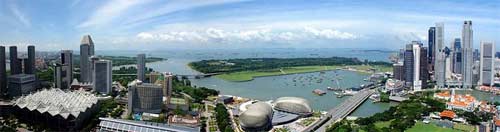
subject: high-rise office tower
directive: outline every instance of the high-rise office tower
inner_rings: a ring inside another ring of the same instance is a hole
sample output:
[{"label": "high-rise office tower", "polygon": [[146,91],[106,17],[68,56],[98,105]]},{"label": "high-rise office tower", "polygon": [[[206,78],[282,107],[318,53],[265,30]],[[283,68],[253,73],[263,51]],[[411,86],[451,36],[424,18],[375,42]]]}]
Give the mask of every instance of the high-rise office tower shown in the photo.
[{"label": "high-rise office tower", "polygon": [[93,71],[95,70],[95,64],[94,66],[95,62],[96,62],[100,60],[100,58],[95,56],[91,56],[90,59],[90,63],[89,61],[90,65],[90,71],[91,71],[89,75],[90,77],[90,78],[89,82],[93,82],[94,78],[93,79],[94,73]]},{"label": "high-rise office tower", "polygon": [[93,83],[94,91],[95,91],[102,94],[110,94],[112,91],[112,62],[108,60],[99,60],[95,62],[94,63]]},{"label": "high-rise office tower", "polygon": [[56,88],[66,89],[70,88],[73,78],[72,56],[72,51],[70,50],[62,50],[60,55],[61,63],[55,65],[54,77],[55,79]]},{"label": "high-rise office tower", "polygon": [[416,42],[412,42],[413,62],[413,91],[421,91],[421,85],[422,81],[420,79],[420,65],[421,49],[420,45]]},{"label": "high-rise office tower", "polygon": [[142,112],[151,113],[160,113],[162,109],[162,104],[163,106],[162,99],[163,95],[162,91],[162,87],[159,85],[148,83],[143,83],[139,81],[133,84],[129,84],[128,97],[128,112],[131,113],[138,113]]},{"label": "high-rise office tower", "polygon": [[22,65],[18,58],[17,51],[17,47],[15,46],[10,46],[10,51],[9,49],[10,55],[10,65],[11,75],[21,74],[22,72],[22,68],[21,64]]},{"label": "high-rise office tower", "polygon": [[492,86],[494,83],[494,53],[495,47],[493,43],[491,42],[481,42],[480,49],[481,49],[480,64],[480,80],[479,78],[480,85],[488,86]]},{"label": "high-rise office tower", "polygon": [[[62,50],[61,53],[61,64],[65,65],[62,70],[65,72],[66,76],[63,77],[64,82],[66,82],[68,86],[67,88],[69,88],[73,79],[73,51],[71,50]],[[64,88],[66,88],[65,86]]]},{"label": "high-rise office tower", "polygon": [[162,87],[163,91],[163,94],[166,98],[168,103],[169,101],[170,103],[170,99],[172,95],[172,81],[174,76],[173,74],[168,72],[169,73],[164,73],[163,88]]},{"label": "high-rise office tower", "polygon": [[28,54],[27,63],[25,65],[25,70],[24,68],[25,74],[34,74],[36,73],[35,62],[35,46],[31,45],[29,46],[28,47]]},{"label": "high-rise office tower", "polygon": [[404,55],[404,61],[403,63],[404,67],[405,79],[406,85],[411,87],[413,86],[414,76],[414,61],[413,46],[412,44],[408,44],[407,43],[406,48]]},{"label": "high-rise office tower", "polygon": [[479,61],[474,61],[472,68],[472,84],[475,85],[473,84],[478,84],[478,83],[480,79],[480,61],[478,60]]},{"label": "high-rise office tower", "polygon": [[473,84],[472,79],[472,68],[474,61],[472,56],[473,42],[473,37],[472,22],[470,21],[464,21],[462,33],[462,79],[463,77],[462,83],[463,83],[462,87],[465,88],[472,88]]},{"label": "high-rise office tower", "polygon": [[453,63],[453,53],[451,49],[447,47],[444,48],[445,54],[445,79],[448,80],[452,78],[452,74],[453,72],[452,68],[453,64],[452,61]]},{"label": "high-rise office tower", "polygon": [[402,62],[404,59],[404,55],[405,49],[399,49],[398,58],[398,62]]},{"label": "high-rise office tower", "polygon": [[397,63],[393,64],[393,73],[394,79],[400,80],[403,81],[405,80],[404,66],[402,62]]},{"label": "high-rise office tower", "polygon": [[427,47],[420,47],[420,72],[421,88],[427,88],[427,82],[429,79],[429,72],[428,68],[429,62],[428,64],[428,59],[427,55],[428,49]]},{"label": "high-rise office tower", "polygon": [[27,57],[23,56],[23,57],[18,58],[19,62],[22,64],[22,68],[20,69],[23,69],[23,73],[26,74],[27,74],[27,70],[29,65],[29,62]]},{"label": "high-rise office tower", "polygon": [[428,31],[428,59],[430,66],[431,69],[430,70],[432,71],[434,67],[434,61],[436,54],[435,45],[436,47],[435,42],[435,34],[436,28],[434,27],[430,27]]},{"label": "high-rise office tower", "polygon": [[453,73],[460,74],[461,74],[462,60],[462,51],[460,38],[455,38],[455,39],[452,46],[453,46],[453,59],[452,57],[453,62],[452,69],[453,69]]},{"label": "high-rise office tower", "polygon": [[[143,82],[145,81],[145,65],[146,61],[145,63],[146,58],[145,56],[147,55],[143,54],[138,54],[137,57],[137,79]],[[155,83],[151,81],[150,83]]]},{"label": "high-rise office tower", "polygon": [[63,75],[64,77],[66,73],[63,70],[63,66],[65,65],[58,63],[57,62],[54,66],[54,72],[53,76],[54,78],[55,88],[59,88],[64,89],[66,88],[63,88],[65,84],[63,81]]},{"label": "high-rise office tower", "polygon": [[437,87],[442,88],[445,86],[445,55],[443,47],[444,43],[444,23],[436,23],[435,38],[435,45],[434,49],[433,49],[435,53],[434,64],[434,79],[435,77]]},{"label": "high-rise office tower", "polygon": [[153,72],[149,73],[149,82],[153,84],[161,84],[161,82],[157,82],[160,77],[161,75],[162,77],[162,74],[158,72],[154,71],[156,72]]},{"label": "high-rise office tower", "polygon": [[473,56],[473,61],[479,61],[480,59],[480,54],[479,49],[474,49],[472,54]]},{"label": "high-rise office tower", "polygon": [[0,98],[4,96],[5,93],[6,95],[7,89],[7,81],[6,64],[6,57],[5,48],[4,46],[0,46]]},{"label": "high-rise office tower", "polygon": [[91,82],[91,77],[92,79],[91,72],[91,68],[90,57],[94,55],[94,45],[90,35],[84,35],[81,41],[80,50],[80,82]]}]

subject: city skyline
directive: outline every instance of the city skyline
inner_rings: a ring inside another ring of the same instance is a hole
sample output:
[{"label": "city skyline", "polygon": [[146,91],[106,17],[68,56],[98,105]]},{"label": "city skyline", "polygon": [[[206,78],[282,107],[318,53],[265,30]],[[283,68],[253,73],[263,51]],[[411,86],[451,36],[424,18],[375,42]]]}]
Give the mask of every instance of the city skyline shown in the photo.
[{"label": "city skyline", "polygon": [[[2,1],[0,5],[1,14],[0,29],[5,30],[0,35],[2,45],[16,45],[20,47],[27,45],[37,45],[41,51],[57,51],[61,49],[78,49],[79,38],[83,35],[91,34],[98,43],[95,49],[106,50],[158,50],[176,48],[182,49],[205,48],[258,48],[262,47],[271,48],[377,48],[394,50],[413,40],[427,42],[427,28],[438,22],[443,22],[445,26],[444,41],[445,45],[460,37],[462,22],[466,20],[472,20],[475,33],[473,48],[479,48],[479,41],[499,41],[497,33],[500,29],[500,17],[493,14],[498,13],[498,2],[492,1],[442,1],[438,2],[428,1],[410,2],[388,1],[371,2],[341,1],[317,1],[313,2],[293,1],[251,1],[223,0],[196,2],[174,1],[95,1],[74,0],[65,2],[47,1],[28,2],[18,1]],[[442,6],[451,6],[456,8],[446,9]]]}]

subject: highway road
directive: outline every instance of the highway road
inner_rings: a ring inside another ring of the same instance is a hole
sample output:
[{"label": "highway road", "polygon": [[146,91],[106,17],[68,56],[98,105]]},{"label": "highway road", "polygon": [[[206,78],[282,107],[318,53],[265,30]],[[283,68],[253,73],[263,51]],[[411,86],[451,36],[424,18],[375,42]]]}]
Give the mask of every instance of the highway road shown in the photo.
[{"label": "highway road", "polygon": [[325,131],[327,126],[338,121],[339,121],[347,116],[363,103],[368,97],[374,93],[374,91],[369,89],[364,89],[355,94],[348,99],[347,99],[343,102],[332,109],[329,110],[328,113],[317,122],[306,129],[303,131],[308,132],[314,131],[319,132],[323,132]]}]

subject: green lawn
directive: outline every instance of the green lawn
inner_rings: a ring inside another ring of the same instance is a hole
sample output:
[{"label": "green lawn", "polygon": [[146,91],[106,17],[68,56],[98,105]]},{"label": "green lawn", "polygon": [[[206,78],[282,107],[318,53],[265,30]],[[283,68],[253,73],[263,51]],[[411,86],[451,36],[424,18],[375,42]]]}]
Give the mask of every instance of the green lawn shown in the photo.
[{"label": "green lawn", "polygon": [[460,124],[456,124],[452,127],[457,130],[467,131],[468,132],[475,131],[475,127],[470,125]]},{"label": "green lawn", "polygon": [[390,125],[392,120],[390,121],[381,121],[377,122],[373,125],[376,125],[374,126],[380,129],[385,127],[389,128]]},{"label": "green lawn", "polygon": [[[329,70],[333,70],[337,68],[342,68],[345,66],[301,66],[297,67],[290,67],[279,69],[266,70],[254,71],[247,71],[231,73],[219,75],[215,76],[228,81],[249,81],[256,77],[273,76],[280,75],[293,74],[300,73],[315,72]],[[367,66],[363,65],[363,66],[359,65],[361,66],[350,66],[352,67],[361,70],[366,70],[372,68],[376,68],[378,72],[379,71],[392,71],[392,67],[378,66]]]},{"label": "green lawn", "polygon": [[439,127],[433,124],[426,124],[422,122],[421,123],[420,121],[416,123],[415,126],[414,126],[406,131],[407,132],[454,132],[456,131],[450,128],[445,128]]}]

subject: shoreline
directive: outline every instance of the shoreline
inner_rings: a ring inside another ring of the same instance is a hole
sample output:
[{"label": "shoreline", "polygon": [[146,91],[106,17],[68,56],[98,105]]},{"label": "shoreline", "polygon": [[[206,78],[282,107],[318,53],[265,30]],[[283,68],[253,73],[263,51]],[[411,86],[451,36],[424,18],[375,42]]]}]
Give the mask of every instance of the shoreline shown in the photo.
[{"label": "shoreline", "polygon": [[[371,72],[364,70],[362,70],[361,66],[367,67],[365,66],[367,65],[358,65],[336,66],[319,66],[315,65],[317,66],[308,66],[286,67],[293,70],[290,72],[285,72],[287,69],[282,68],[278,70],[269,72],[263,71],[244,71],[229,73],[217,75],[215,77],[222,79],[226,81],[235,82],[246,82],[254,80],[255,78],[262,77],[278,76],[287,75],[310,73],[328,71],[342,70],[354,72],[361,74],[372,74]],[[196,71],[196,70],[192,68],[188,63],[187,66],[191,69]],[[324,69],[319,69],[323,67],[327,67]],[[358,67],[356,68],[351,68],[353,67]],[[379,71],[382,72],[386,72],[384,71]],[[295,67],[295,72],[294,70]],[[300,70],[305,70],[303,71]],[[263,74],[261,75],[258,74]]]}]

